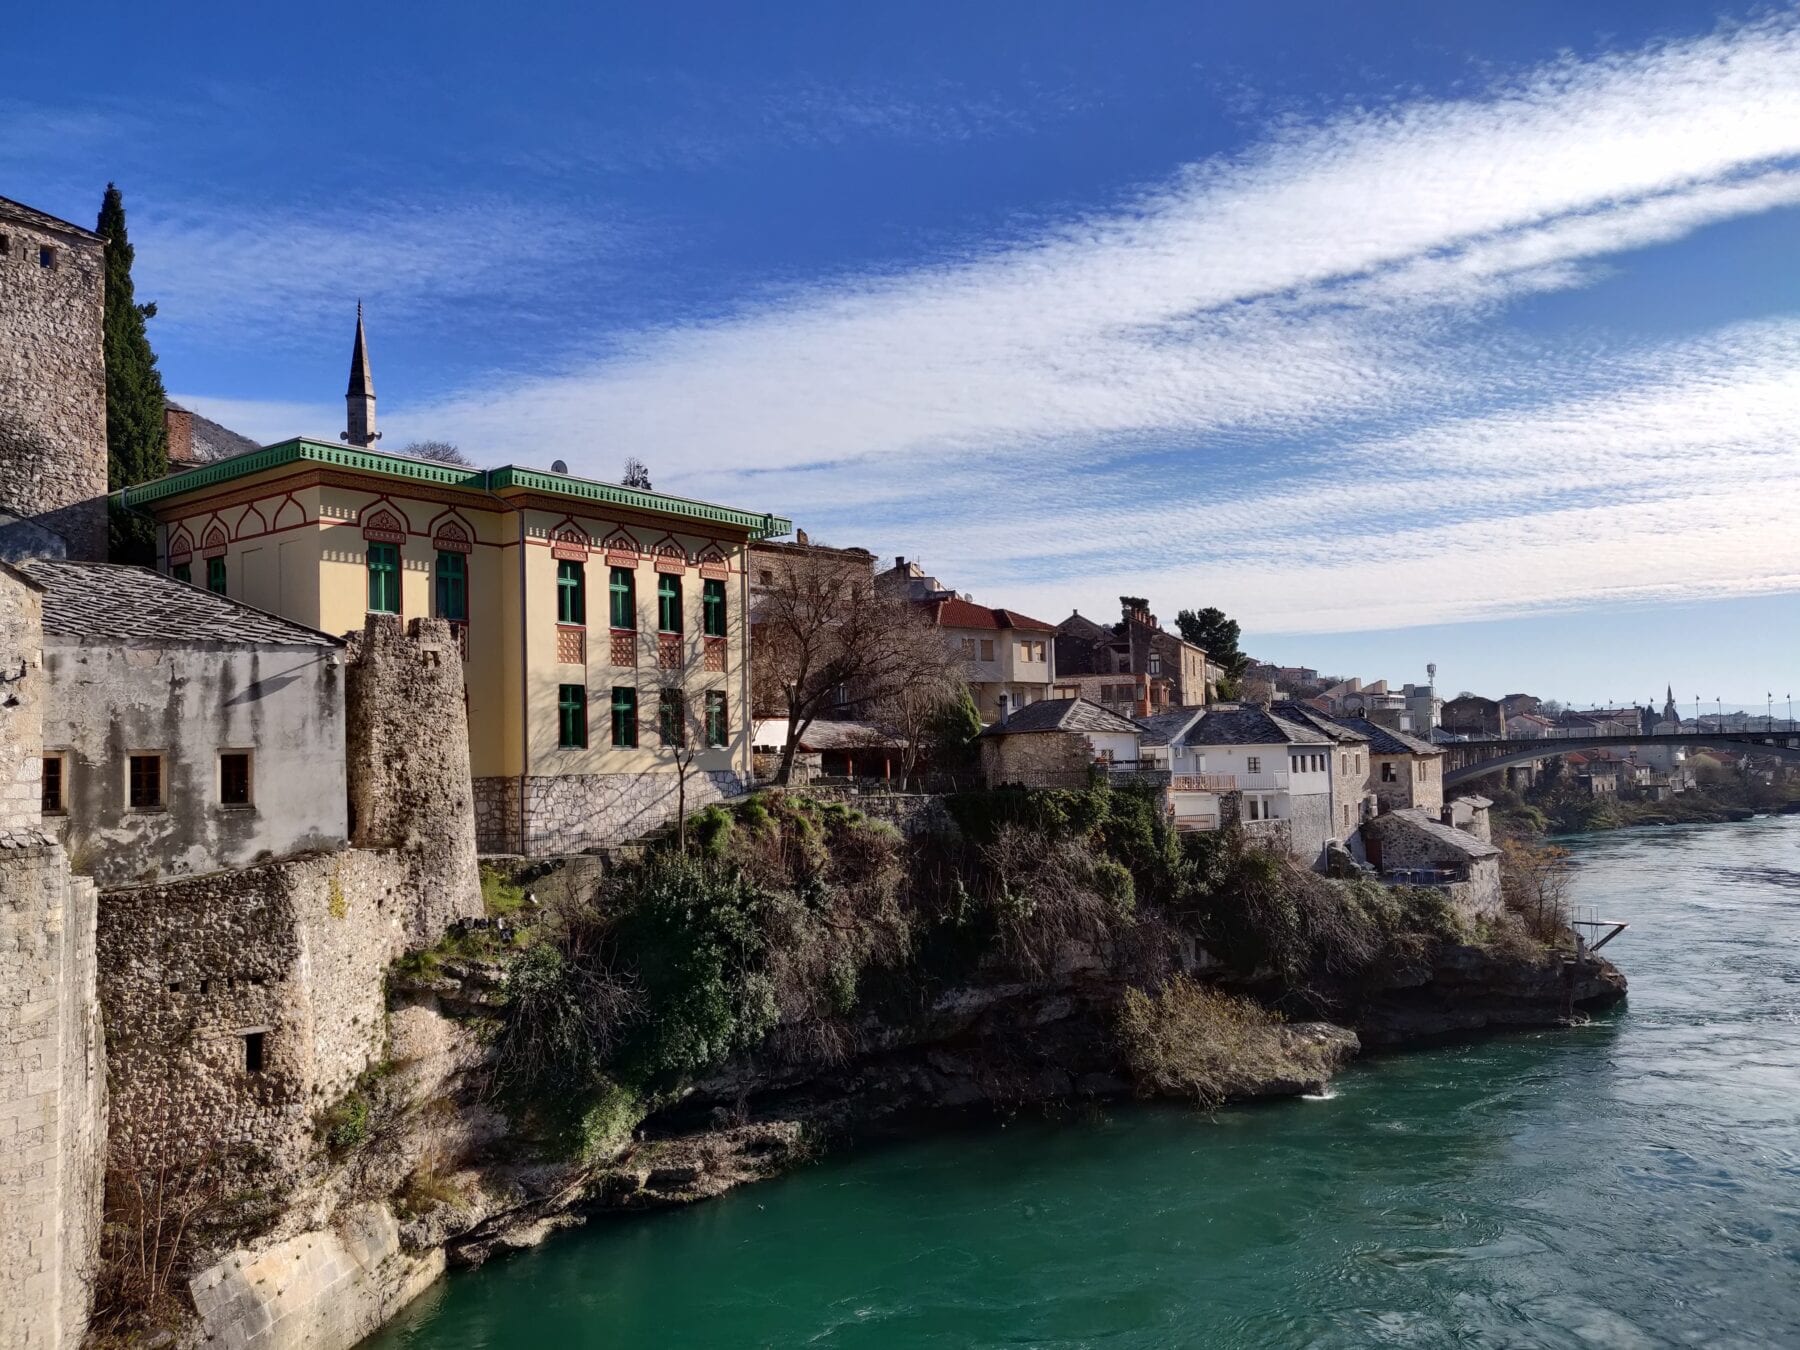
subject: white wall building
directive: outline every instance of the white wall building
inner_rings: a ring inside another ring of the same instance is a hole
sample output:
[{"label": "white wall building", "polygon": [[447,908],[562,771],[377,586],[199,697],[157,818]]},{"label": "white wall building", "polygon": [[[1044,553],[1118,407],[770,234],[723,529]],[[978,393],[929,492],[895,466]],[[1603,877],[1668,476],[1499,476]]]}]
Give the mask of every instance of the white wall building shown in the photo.
[{"label": "white wall building", "polygon": [[1167,751],[1171,780],[1171,800],[1178,829],[1209,830],[1221,827],[1224,796],[1234,792],[1240,795],[1242,822],[1252,833],[1283,837],[1292,854],[1310,866],[1317,863],[1334,830],[1331,798],[1334,740],[1321,732],[1261,709],[1226,705],[1200,715],[1169,738]]}]

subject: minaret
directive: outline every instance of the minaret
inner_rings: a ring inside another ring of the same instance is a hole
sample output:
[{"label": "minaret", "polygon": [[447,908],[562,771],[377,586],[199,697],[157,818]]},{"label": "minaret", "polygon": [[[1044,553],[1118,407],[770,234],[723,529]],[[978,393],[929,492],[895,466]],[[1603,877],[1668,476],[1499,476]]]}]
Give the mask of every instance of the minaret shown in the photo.
[{"label": "minaret", "polygon": [[367,353],[361,301],[357,306],[357,322],[346,398],[347,410],[347,429],[340,437],[354,447],[367,448],[381,437],[376,428],[376,398]]},{"label": "minaret", "polygon": [[1672,685],[1668,685],[1667,690],[1667,696],[1663,714],[1663,721],[1680,723],[1680,716],[1676,706],[1672,691]]}]

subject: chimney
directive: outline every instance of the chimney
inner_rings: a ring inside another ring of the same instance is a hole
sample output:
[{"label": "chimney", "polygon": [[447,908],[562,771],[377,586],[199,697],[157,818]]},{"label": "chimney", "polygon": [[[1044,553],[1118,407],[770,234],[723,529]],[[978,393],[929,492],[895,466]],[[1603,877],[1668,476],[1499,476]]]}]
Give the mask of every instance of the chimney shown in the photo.
[{"label": "chimney", "polygon": [[904,555],[895,555],[895,568],[900,571],[904,571],[906,564],[906,559]]},{"label": "chimney", "polygon": [[1152,714],[1150,677],[1146,672],[1138,676],[1139,689],[1138,706],[1138,717],[1148,717]]},{"label": "chimney", "polygon": [[193,447],[193,416],[191,412],[171,404],[165,404],[165,427],[168,451],[168,460],[171,467],[185,467],[196,462]]}]

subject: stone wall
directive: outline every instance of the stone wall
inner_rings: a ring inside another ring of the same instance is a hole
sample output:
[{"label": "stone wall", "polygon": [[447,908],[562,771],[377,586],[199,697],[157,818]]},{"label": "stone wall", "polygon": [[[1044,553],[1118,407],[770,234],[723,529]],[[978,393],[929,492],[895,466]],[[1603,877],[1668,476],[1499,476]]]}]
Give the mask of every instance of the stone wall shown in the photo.
[{"label": "stone wall", "polygon": [[102,342],[104,247],[98,238],[32,211],[20,212],[0,203],[0,418],[0,556],[58,555],[104,561],[107,550],[107,462],[105,376]]},{"label": "stone wall", "polygon": [[[412,862],[398,851],[349,851],[104,893],[99,919],[100,995],[111,1067],[112,1124],[114,1157],[139,1161],[170,1156],[255,1172],[259,1189],[278,1190],[298,1177],[311,1150],[315,1115],[338,1099],[383,1052],[386,966],[411,945],[408,933],[418,911]],[[252,1065],[251,1037],[259,1038],[260,1068]]]},{"label": "stone wall", "polygon": [[42,662],[42,587],[16,570],[0,562],[0,832],[15,830],[35,831],[41,823],[41,763],[45,678]]},{"label": "stone wall", "polygon": [[[674,821],[678,810],[678,781],[674,771],[638,774],[537,776],[525,780],[524,835],[518,851],[531,858],[589,851],[636,839]],[[691,771],[688,776],[685,805],[689,814],[709,804],[742,795],[749,787],[736,771]]]},{"label": "stone wall", "polygon": [[1330,838],[1342,838],[1342,831],[1333,828],[1330,798],[1326,793],[1289,794],[1287,823],[1290,849],[1298,861],[1309,867],[1323,866],[1325,845]]},{"label": "stone wall", "polygon": [[362,633],[350,637],[346,685],[346,765],[352,842],[360,848],[393,848],[403,851],[414,871],[418,910],[405,918],[413,945],[430,944],[456,919],[482,914],[478,868],[475,796],[471,778],[468,726],[460,651],[447,621],[371,614]]},{"label": "stone wall", "polygon": [[100,1227],[106,1112],[106,1069],[95,1004],[95,892],[91,881],[70,876],[62,849],[39,834],[0,832],[0,1345],[9,1350],[74,1350],[86,1330]]},{"label": "stone wall", "polygon": [[472,786],[476,825],[476,846],[479,854],[520,855],[523,851],[521,832],[521,779],[515,776],[474,778]]},{"label": "stone wall", "polygon": [[1076,732],[1052,731],[1026,734],[983,736],[979,741],[983,781],[990,787],[1011,784],[1040,788],[1077,789],[1085,787],[1090,779],[1093,754],[1087,738]]}]

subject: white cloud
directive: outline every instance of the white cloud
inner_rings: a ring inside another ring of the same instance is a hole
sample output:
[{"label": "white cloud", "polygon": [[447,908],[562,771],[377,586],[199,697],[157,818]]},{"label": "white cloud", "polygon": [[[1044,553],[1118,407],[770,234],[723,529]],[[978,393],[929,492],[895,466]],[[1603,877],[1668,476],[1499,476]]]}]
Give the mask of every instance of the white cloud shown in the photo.
[{"label": "white cloud", "polygon": [[[1584,284],[1621,253],[1679,239],[1715,222],[1800,204],[1800,28],[1790,17],[1589,63],[1564,62],[1465,101],[1422,101],[1284,131],[1243,156],[1196,165],[1141,199],[942,265],[901,273],[833,278],[726,319],[634,334],[606,360],[445,400],[389,420],[390,435],[443,434],[492,461],[567,459],[579,470],[610,477],[628,453],[649,461],[661,487],[800,514],[815,533],[924,556],[956,584],[1049,616],[1129,590],[1177,604],[1218,599],[1262,632],[1357,628],[1495,615],[1612,598],[1742,593],[1800,585],[1800,532],[1764,521],[1794,520],[1800,489],[1770,484],[1770,513],[1746,519],[1730,482],[1769,479],[1800,409],[1800,329],[1782,321],[1731,329],[1710,340],[1610,354],[1542,338],[1533,347],[1492,321],[1507,300]],[[422,239],[423,261],[395,257],[397,287],[425,285],[442,258]]]}]

